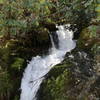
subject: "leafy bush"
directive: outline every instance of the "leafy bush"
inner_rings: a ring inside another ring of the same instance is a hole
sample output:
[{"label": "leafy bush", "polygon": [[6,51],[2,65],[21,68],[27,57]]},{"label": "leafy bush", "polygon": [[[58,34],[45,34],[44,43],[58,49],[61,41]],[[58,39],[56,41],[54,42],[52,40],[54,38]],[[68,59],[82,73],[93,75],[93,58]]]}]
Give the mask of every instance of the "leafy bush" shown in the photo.
[{"label": "leafy bush", "polygon": [[[41,27],[41,22],[53,22],[51,21],[58,23],[65,22],[63,21],[68,22],[74,24],[78,24],[79,26],[83,26],[87,25],[90,21],[95,15],[96,0],[61,0],[26,0],[3,0],[2,6],[0,12],[0,34],[5,34],[9,39],[10,37],[10,35],[14,35],[19,36],[26,33],[32,29],[34,29],[37,27]],[[42,25],[43,27],[43,24]]]},{"label": "leafy bush", "polygon": [[11,67],[15,69],[20,70],[23,65],[24,61],[24,59],[20,58],[16,58],[14,62],[11,66]]},{"label": "leafy bush", "polygon": [[41,20],[41,17],[46,16],[50,14],[50,10],[51,4],[48,0],[4,0],[2,7],[2,9],[0,11],[0,18],[1,16],[0,23],[0,33],[5,34],[9,39],[10,37],[10,35],[18,35],[23,33],[31,29],[32,28],[39,26],[39,22],[41,22],[38,20]]},{"label": "leafy bush", "polygon": [[4,100],[7,99],[5,100],[9,99],[10,95],[11,92],[13,87],[9,77],[9,75],[7,71],[2,71],[2,73],[0,73],[0,99],[2,100]]}]

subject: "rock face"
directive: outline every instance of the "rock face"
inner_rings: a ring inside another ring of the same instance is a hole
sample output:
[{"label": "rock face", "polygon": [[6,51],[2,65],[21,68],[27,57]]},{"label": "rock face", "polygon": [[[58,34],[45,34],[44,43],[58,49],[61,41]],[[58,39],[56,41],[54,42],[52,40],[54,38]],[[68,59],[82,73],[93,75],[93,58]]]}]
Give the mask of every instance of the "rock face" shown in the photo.
[{"label": "rock face", "polygon": [[[38,95],[39,99],[37,100],[52,100],[50,99],[55,100],[77,100],[79,98],[84,100],[85,96],[87,96],[88,91],[89,93],[90,87],[89,85],[91,84],[90,79],[92,76],[93,78],[93,65],[92,67],[93,63],[93,59],[90,54],[89,56],[86,52],[85,54],[85,52],[76,50],[77,51],[73,51],[70,55],[70,53],[66,55],[66,57],[64,61],[63,61],[61,65],[58,65],[53,68],[48,74],[46,78],[42,84],[40,89],[39,92],[39,97]],[[85,84],[90,84],[86,86]],[[84,89],[88,88],[87,89],[87,90]]]},{"label": "rock face", "polygon": [[62,64],[56,66],[46,75],[46,79],[44,81],[41,85],[40,89],[37,96],[38,98],[38,100],[95,100],[100,99],[100,81],[99,83],[100,77],[100,44],[98,30],[99,32],[99,26],[89,26],[89,27],[83,30],[78,41],[77,42],[77,47],[71,53],[67,53],[65,59],[62,63]]}]

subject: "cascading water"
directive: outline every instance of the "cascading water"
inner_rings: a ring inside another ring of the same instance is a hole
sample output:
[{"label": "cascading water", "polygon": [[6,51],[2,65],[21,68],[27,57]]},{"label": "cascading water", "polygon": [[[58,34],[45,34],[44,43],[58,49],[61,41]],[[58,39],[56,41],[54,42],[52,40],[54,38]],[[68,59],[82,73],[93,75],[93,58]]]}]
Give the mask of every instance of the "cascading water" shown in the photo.
[{"label": "cascading water", "polygon": [[[57,26],[58,30],[56,33],[58,36],[59,44],[58,42],[59,48],[57,49],[55,48],[55,44],[54,44],[52,36],[49,37],[51,37],[52,47],[50,50],[49,54],[44,57],[38,56],[37,56],[33,58],[32,59],[25,70],[22,80],[21,85],[21,95],[20,100],[36,100],[37,98],[36,99],[36,94],[44,78],[44,77],[50,70],[54,65],[59,64],[62,60],[63,62],[64,57],[66,53],[66,52],[70,52],[71,50],[75,48],[76,44],[72,39],[73,37],[73,32],[70,30],[64,28],[64,26]],[[68,27],[71,25],[65,25]]]}]

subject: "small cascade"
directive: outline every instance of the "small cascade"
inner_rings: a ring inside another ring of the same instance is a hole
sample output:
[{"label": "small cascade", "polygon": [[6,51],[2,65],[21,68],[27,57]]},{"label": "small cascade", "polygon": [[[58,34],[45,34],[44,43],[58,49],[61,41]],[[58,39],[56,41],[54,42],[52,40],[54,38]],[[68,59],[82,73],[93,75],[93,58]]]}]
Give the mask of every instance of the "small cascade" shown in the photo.
[{"label": "small cascade", "polygon": [[52,35],[50,35],[50,36],[52,47],[50,50],[51,51],[56,51],[56,47],[54,42],[53,41]]},{"label": "small cascade", "polygon": [[[49,36],[51,37],[52,47],[49,51],[49,54],[43,57],[39,56],[33,57],[32,59],[26,68],[23,74],[22,80],[21,83],[21,93],[20,100],[35,100],[37,99],[36,95],[38,90],[40,86],[40,85],[45,77],[45,75],[49,72],[51,68],[57,64],[61,63],[64,59],[64,57],[66,53],[66,52],[70,52],[71,50],[75,48],[76,44],[75,41],[72,40],[73,36],[73,31],[69,30],[65,28],[61,25],[62,26],[57,26],[58,30],[56,33],[58,37],[58,42],[59,48],[56,48],[54,41],[52,37],[53,36]],[[71,26],[69,25],[69,24],[65,26],[67,27]]]}]

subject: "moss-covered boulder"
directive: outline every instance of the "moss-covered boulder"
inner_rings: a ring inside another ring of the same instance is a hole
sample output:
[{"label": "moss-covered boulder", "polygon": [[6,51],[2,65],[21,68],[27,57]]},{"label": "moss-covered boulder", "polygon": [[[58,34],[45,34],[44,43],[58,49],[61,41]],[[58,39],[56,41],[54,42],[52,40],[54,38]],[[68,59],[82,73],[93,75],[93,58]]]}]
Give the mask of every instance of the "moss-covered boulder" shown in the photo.
[{"label": "moss-covered boulder", "polygon": [[99,26],[95,25],[93,25],[84,29],[80,35],[80,37],[77,42],[77,47],[71,52],[66,54],[65,60],[60,64],[51,69],[49,73],[46,76],[46,77],[41,85],[37,96],[38,100],[96,100],[100,98],[100,88],[99,84],[100,76],[100,67],[99,69],[100,63],[100,46],[99,35],[100,29],[99,31]]},{"label": "moss-covered boulder", "polygon": [[38,93],[38,100],[68,100],[68,96],[66,96],[67,92],[66,94],[66,90],[70,88],[69,85],[72,86],[71,82],[75,80],[72,80],[72,76],[70,72],[69,74],[69,70],[65,67],[67,67],[65,63],[65,65],[64,67],[61,63],[61,65],[58,65],[53,68],[48,74],[46,78],[42,84]]},{"label": "moss-covered boulder", "polygon": [[79,38],[77,43],[79,48],[87,49],[91,49],[95,44],[99,44],[100,46],[100,26],[98,25],[92,25],[84,29],[83,30],[80,35],[80,38]]},{"label": "moss-covered boulder", "polygon": [[[64,61],[60,64],[51,69],[51,71],[46,75],[46,79],[44,79],[43,83],[42,83],[37,96],[38,100],[91,100],[93,97],[93,100],[96,100],[96,98],[99,98],[99,92],[97,92],[99,88],[99,85],[94,86],[96,85],[93,85],[98,83],[95,83],[99,77],[95,75],[98,73],[95,70],[96,67],[94,65],[96,64],[93,56],[92,53],[85,52],[80,50],[76,48],[76,49],[72,51],[73,52],[67,54]],[[92,89],[93,91],[90,90]],[[94,93],[96,92],[97,94]],[[96,88],[97,87],[97,90]]]}]

